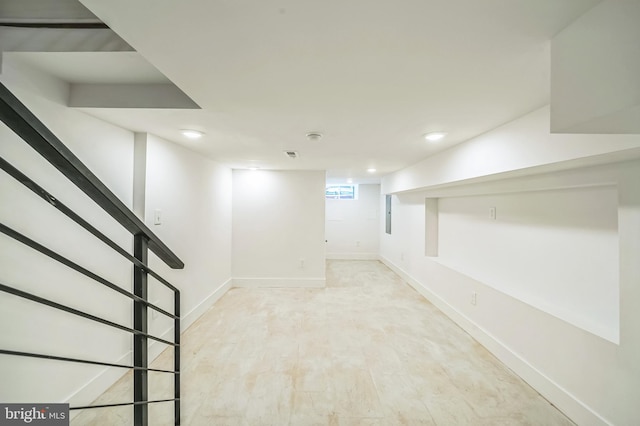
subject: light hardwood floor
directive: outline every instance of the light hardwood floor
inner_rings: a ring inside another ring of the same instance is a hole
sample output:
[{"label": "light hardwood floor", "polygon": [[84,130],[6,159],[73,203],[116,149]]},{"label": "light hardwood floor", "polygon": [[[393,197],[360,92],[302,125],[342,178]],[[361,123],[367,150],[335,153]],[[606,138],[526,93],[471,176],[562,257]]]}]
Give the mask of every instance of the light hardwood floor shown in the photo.
[{"label": "light hardwood floor", "polygon": [[[328,261],[326,289],[232,289],[184,333],[182,345],[182,425],[301,425],[441,425],[574,425],[568,419],[432,305],[378,261]],[[110,425],[131,424],[131,408],[88,410],[76,417],[72,425]],[[132,393],[131,375],[126,375],[97,402],[130,401]],[[171,377],[157,373],[151,375],[152,398],[171,398],[173,391]],[[172,425],[172,404],[154,405],[150,410],[151,425]],[[172,353],[166,350],[154,365],[171,367]]]}]

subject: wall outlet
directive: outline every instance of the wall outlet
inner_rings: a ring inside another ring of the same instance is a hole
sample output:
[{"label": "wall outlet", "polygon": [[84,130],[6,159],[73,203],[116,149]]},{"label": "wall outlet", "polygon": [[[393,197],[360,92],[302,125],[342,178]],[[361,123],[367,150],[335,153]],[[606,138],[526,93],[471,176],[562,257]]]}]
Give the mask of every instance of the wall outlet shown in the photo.
[{"label": "wall outlet", "polygon": [[356,241],[356,247],[360,247],[360,241]]},{"label": "wall outlet", "polygon": [[304,258],[300,258],[299,263],[299,268],[304,268],[305,264],[305,260]]},{"label": "wall outlet", "polygon": [[471,299],[470,301],[472,305],[476,305],[477,301],[477,294],[476,292],[472,292],[471,295]]},{"label": "wall outlet", "polygon": [[496,220],[496,207],[490,207],[490,216],[491,220]]}]

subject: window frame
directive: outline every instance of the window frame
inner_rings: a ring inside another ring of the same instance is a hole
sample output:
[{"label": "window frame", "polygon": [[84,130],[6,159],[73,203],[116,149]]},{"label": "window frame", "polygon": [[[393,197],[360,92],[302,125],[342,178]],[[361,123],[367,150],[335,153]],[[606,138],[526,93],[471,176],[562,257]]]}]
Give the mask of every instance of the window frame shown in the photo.
[{"label": "window frame", "polygon": [[[325,186],[325,199],[330,200],[341,200],[352,201],[358,199],[358,184],[331,184]],[[337,187],[337,192],[333,192],[330,194],[330,189],[336,189]],[[348,187],[350,189],[343,190]]]}]

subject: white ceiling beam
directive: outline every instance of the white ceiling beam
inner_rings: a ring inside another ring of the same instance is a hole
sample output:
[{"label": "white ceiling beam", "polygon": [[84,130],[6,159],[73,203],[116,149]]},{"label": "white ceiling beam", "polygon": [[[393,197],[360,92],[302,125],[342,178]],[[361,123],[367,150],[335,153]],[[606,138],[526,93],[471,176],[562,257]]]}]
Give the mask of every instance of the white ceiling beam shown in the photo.
[{"label": "white ceiling beam", "polygon": [[640,134],[640,3],[636,0],[608,0],[602,2],[579,18],[552,39],[551,50],[551,129],[553,133],[630,134]]},{"label": "white ceiling beam", "polygon": [[201,109],[198,105],[173,84],[71,84],[68,106],[80,108],[146,108],[169,109]]},{"label": "white ceiling beam", "polygon": [[109,29],[79,28],[32,28],[0,27],[0,51],[9,52],[89,52],[112,51],[134,51],[132,47],[113,31]]},{"label": "white ceiling beam", "polygon": [[0,20],[9,20],[13,21],[38,19],[50,21],[55,20],[76,20],[97,19],[94,14],[77,0],[0,0]]}]

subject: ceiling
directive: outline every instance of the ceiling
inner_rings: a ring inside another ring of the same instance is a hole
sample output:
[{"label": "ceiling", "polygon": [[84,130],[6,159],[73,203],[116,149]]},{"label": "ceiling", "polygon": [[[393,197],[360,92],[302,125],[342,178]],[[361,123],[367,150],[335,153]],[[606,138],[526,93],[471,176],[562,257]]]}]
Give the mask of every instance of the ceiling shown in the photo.
[{"label": "ceiling", "polygon": [[[136,0],[80,0],[85,6],[134,48],[136,52],[71,52],[21,53],[22,59],[71,83],[157,83],[169,80],[199,105],[202,109],[83,108],[90,114],[132,130],[152,133],[185,146],[233,168],[327,170],[328,177],[338,181],[350,178],[362,182],[371,181],[487,131],[549,103],[550,38],[594,5],[598,0],[405,0],[398,1],[344,0],[253,0]],[[178,132],[182,128],[196,128],[207,133],[200,141],[189,141]],[[443,141],[428,144],[421,136],[434,130],[449,133]],[[305,135],[314,130],[324,135],[319,141],[308,141]],[[283,154],[284,149],[299,151],[299,159],[291,160]]]}]

